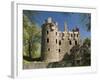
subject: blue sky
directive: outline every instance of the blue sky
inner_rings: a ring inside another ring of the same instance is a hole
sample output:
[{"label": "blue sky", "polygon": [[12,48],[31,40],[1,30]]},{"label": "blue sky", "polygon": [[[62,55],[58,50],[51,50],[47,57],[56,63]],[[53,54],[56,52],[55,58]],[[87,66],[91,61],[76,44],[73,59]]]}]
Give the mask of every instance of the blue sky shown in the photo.
[{"label": "blue sky", "polygon": [[[40,28],[41,26],[45,20],[49,17],[52,17],[53,21],[58,22],[59,30],[63,31],[64,29],[64,22],[67,22],[68,29],[71,31],[73,28],[78,27],[80,31],[81,39],[83,39],[87,37],[91,38],[89,37],[91,37],[91,32],[88,32],[86,29],[87,26],[85,25],[87,22],[91,23],[89,19],[88,21],[88,16],[85,16],[88,14],[90,16],[92,15],[88,13],[77,13],[73,12],[75,13],[71,12],[58,12],[44,11],[32,11],[33,14],[36,13],[34,14],[36,15],[31,15],[31,20],[35,21],[36,25],[37,24]],[[84,16],[86,17],[83,17]]]}]

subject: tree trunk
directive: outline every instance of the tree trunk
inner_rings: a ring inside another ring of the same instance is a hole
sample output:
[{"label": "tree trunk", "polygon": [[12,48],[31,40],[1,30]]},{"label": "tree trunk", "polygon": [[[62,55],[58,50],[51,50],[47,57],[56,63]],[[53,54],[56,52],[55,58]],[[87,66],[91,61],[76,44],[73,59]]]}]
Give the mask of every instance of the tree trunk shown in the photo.
[{"label": "tree trunk", "polygon": [[31,49],[32,48],[31,44],[31,40],[28,41],[28,46],[29,56],[30,60],[32,58]]}]

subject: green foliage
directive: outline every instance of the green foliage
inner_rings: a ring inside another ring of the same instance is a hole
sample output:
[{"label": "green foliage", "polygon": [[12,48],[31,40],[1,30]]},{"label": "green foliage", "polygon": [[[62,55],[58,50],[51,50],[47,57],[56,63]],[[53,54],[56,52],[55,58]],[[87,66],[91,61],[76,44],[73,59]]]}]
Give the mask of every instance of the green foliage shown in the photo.
[{"label": "green foliage", "polygon": [[33,42],[32,53],[32,57],[35,58],[39,58],[41,55],[41,44],[37,42],[35,42],[34,44]]},{"label": "green foliage", "polygon": [[41,46],[41,30],[35,23],[31,22],[29,18],[27,18],[29,17],[24,14],[23,17],[23,56],[26,56],[30,58],[30,59],[35,58],[36,58],[40,57],[41,53],[40,54]]},{"label": "green foliage", "polygon": [[26,64],[30,64],[30,62],[29,61],[23,60],[23,63]]},{"label": "green foliage", "polygon": [[88,38],[86,38],[83,43],[83,45],[86,45],[90,47],[91,45],[91,40]]}]

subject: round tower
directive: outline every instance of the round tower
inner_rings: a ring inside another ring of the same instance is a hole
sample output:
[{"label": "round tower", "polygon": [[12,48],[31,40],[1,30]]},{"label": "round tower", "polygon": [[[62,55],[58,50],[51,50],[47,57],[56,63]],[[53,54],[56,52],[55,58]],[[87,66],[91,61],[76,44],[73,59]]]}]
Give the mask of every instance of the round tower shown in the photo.
[{"label": "round tower", "polygon": [[58,30],[57,23],[55,23],[53,22],[51,17],[49,17],[46,21],[45,19],[45,23],[42,25],[42,39],[41,43],[42,41],[41,46],[42,46],[41,49],[42,60],[46,62],[55,62],[59,61],[59,55],[58,51],[59,45],[57,44],[58,42]]}]

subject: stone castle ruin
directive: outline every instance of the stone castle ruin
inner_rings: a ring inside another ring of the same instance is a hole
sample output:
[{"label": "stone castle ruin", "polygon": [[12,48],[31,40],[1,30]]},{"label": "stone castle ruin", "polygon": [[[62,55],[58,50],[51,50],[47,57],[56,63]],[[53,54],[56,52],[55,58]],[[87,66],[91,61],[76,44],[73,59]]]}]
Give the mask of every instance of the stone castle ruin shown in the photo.
[{"label": "stone castle ruin", "polygon": [[64,30],[62,33],[58,28],[58,23],[53,21],[51,17],[50,17],[46,20],[45,20],[44,24],[42,26],[42,36],[41,47],[42,45],[41,50],[41,55],[43,59],[44,62],[56,62],[61,61],[66,53],[68,53],[70,56],[70,51],[73,46],[80,44],[80,35],[79,30],[78,28],[74,29],[71,31],[68,30],[66,22],[64,25]]}]

